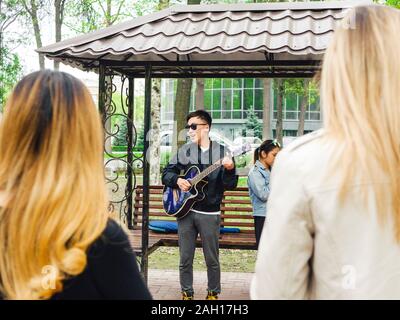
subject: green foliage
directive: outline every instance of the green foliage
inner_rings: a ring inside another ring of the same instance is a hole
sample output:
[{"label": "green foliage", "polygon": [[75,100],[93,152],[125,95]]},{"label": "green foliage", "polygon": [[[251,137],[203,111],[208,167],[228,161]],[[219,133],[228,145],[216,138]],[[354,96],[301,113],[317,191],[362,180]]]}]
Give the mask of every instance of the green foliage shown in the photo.
[{"label": "green foliage", "polygon": [[261,124],[257,115],[254,110],[255,109],[251,109],[247,111],[247,119],[245,124],[245,128],[242,131],[242,135],[244,136],[248,135],[248,132],[251,131],[253,132],[255,137],[260,137],[258,138],[262,139],[262,133],[263,129],[262,122]]},{"label": "green foliage", "polygon": [[22,67],[18,55],[10,52],[8,48],[2,47],[0,50],[0,112],[2,112],[5,104],[6,99],[8,95],[16,83],[20,78],[22,74]]},{"label": "green foliage", "polygon": [[22,68],[19,56],[13,52],[13,48],[18,46],[22,41],[23,43],[25,35],[21,35],[14,31],[10,31],[13,24],[23,13],[21,0],[0,0],[0,80],[0,112],[2,112],[4,107],[6,98],[16,83],[20,78],[22,74]]},{"label": "green foliage", "polygon": [[161,173],[165,166],[167,166],[170,160],[171,156],[171,152],[167,151],[162,151],[160,157],[160,171]]},{"label": "green foliage", "polygon": [[400,0],[387,0],[386,3],[387,5],[400,9]]},{"label": "green foliage", "polygon": [[[144,0],[137,1],[117,0],[81,0],[67,1],[65,11],[65,15],[64,24],[71,30],[78,34],[91,32],[102,28],[110,26],[123,20],[134,17],[142,14],[137,14],[136,8],[140,8],[140,6],[144,4]],[[145,2],[154,2],[148,0]]]},{"label": "green foliage", "polygon": [[[64,22],[69,28],[73,30],[77,33],[87,33],[96,30],[100,27],[101,16],[97,10],[92,10],[95,2],[94,0],[81,0],[79,1],[68,1],[66,4],[66,10],[67,16]],[[80,19],[76,19],[77,16]]]},{"label": "green foliage", "polygon": [[253,153],[252,151],[245,154],[235,158],[235,164],[237,168],[245,168],[251,166],[253,162]]},{"label": "green foliage", "polygon": [[116,135],[114,140],[113,143],[114,146],[126,146],[127,144],[127,124],[124,118],[122,118],[120,122],[116,124],[119,128],[119,130]]},{"label": "green foliage", "polygon": [[[128,130],[126,120],[125,118],[121,117],[116,121],[114,125],[119,127],[119,129],[113,141],[113,151],[126,151],[127,143],[127,138]],[[143,126],[140,125],[136,127],[137,131],[137,139],[136,144],[133,149],[136,151],[143,151],[144,147],[144,130]],[[135,138],[134,136],[133,139]]]},{"label": "green foliage", "polygon": [[125,146],[119,146],[113,145],[112,147],[112,151],[115,152],[125,152],[127,151],[127,147]]},{"label": "green foliage", "polygon": [[144,118],[144,95],[135,95],[134,100],[134,123],[137,124],[142,122]]},{"label": "green foliage", "polygon": [[311,104],[315,104],[319,101],[319,97],[320,97],[318,84],[314,81],[310,81],[309,86],[309,90],[310,94],[309,95],[309,103]]},{"label": "green foliage", "polygon": [[135,149],[139,150],[143,150],[144,148],[144,127],[143,125],[139,125],[136,127],[137,131],[137,139]]},{"label": "green foliage", "polygon": [[[134,123],[136,128],[137,136],[137,141],[134,150],[142,151],[144,147],[143,140],[144,142],[144,128],[141,122],[143,118],[143,114],[144,96],[135,96],[134,109],[134,117],[135,115]],[[113,146],[124,146],[126,151],[127,124],[125,117],[117,116],[111,118],[112,123],[111,124],[112,127],[118,126],[119,130],[113,142]],[[127,111],[123,109],[122,100],[125,100],[125,94],[123,98],[119,92],[115,92],[112,97],[115,108],[115,114],[125,114]]]}]

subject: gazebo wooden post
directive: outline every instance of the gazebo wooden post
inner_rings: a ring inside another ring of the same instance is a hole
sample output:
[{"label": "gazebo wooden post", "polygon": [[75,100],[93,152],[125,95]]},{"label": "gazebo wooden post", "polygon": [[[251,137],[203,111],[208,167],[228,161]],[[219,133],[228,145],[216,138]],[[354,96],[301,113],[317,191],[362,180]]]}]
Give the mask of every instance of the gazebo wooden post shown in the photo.
[{"label": "gazebo wooden post", "polygon": [[129,84],[128,91],[128,113],[126,121],[127,125],[127,183],[126,187],[127,201],[127,225],[129,229],[133,229],[133,191],[132,193],[133,181],[132,177],[133,173],[133,141],[134,105],[134,78],[129,76],[128,80]]},{"label": "gazebo wooden post", "polygon": [[106,114],[105,111],[105,95],[106,91],[105,84],[105,70],[106,70],[105,66],[100,63],[99,68],[99,85],[98,100],[99,112],[100,112],[102,116],[103,126],[105,123]]},{"label": "gazebo wooden post", "polygon": [[148,261],[149,225],[149,196],[150,168],[148,156],[149,142],[149,138],[148,133],[150,129],[151,111],[151,94],[152,72],[152,68],[150,64],[145,67],[145,94],[144,117],[144,134],[143,177],[143,199],[142,222],[142,248],[141,271],[143,275],[146,282],[147,282],[148,270]]}]

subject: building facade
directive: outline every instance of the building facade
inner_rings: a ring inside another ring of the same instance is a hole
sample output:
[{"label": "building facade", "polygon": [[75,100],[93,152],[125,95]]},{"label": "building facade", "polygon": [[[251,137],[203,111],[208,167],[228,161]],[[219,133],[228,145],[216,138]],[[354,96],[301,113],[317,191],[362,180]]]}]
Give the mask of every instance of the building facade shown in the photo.
[{"label": "building facade", "polygon": [[[253,109],[261,124],[263,117],[263,80],[247,78],[244,79],[236,78],[234,79],[204,79],[204,106],[205,110],[209,111],[213,118],[213,128],[217,130],[229,139],[233,139],[241,135],[246,122],[248,110]],[[298,127],[301,101],[302,97],[290,88],[285,91],[285,96],[283,104],[283,124],[284,136],[296,136]],[[162,130],[171,130],[173,125],[176,85],[177,79],[163,79],[161,90],[161,126]],[[320,109],[318,90],[310,86],[304,126],[305,133],[313,131],[322,127],[322,115]],[[270,104],[274,108],[270,108],[271,116],[271,127],[275,136],[275,131],[277,115],[277,98],[276,89],[271,85]],[[190,110],[195,110],[195,103],[196,81],[193,81]]]}]

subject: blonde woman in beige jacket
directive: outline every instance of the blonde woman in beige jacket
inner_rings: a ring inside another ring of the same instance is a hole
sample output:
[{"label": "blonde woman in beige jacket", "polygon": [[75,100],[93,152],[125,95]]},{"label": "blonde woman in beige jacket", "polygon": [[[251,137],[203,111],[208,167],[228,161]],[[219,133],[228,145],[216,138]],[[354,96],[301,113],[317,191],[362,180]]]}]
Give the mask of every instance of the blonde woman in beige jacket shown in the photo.
[{"label": "blonde woman in beige jacket", "polygon": [[305,136],[294,142],[277,156],[271,179],[271,191],[267,207],[269,219],[265,224],[260,244],[255,273],[251,287],[251,299],[400,299],[400,37],[400,11],[381,5],[355,8],[336,31],[324,59],[321,78],[321,93],[324,116],[324,129]]}]

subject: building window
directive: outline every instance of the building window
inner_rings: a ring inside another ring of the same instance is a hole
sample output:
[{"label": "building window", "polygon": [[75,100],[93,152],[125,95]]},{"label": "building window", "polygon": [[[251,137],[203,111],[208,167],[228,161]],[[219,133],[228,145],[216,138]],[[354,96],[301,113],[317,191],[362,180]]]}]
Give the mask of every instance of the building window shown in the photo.
[{"label": "building window", "polygon": [[171,79],[167,79],[169,80],[162,80],[161,83],[161,107],[162,105],[161,120],[164,121],[173,120],[174,114],[175,97],[176,87],[176,81],[175,81]]},{"label": "building window", "polygon": [[261,79],[205,79],[204,90],[204,101],[205,109],[212,113],[213,119],[246,119],[247,115],[246,111],[250,109],[254,108],[260,119],[262,118],[263,104],[263,88]]},{"label": "building window", "polygon": [[[263,80],[250,78],[240,79],[223,79],[204,79],[204,106],[205,110],[209,111],[213,119],[226,119],[243,120],[247,118],[247,111],[253,108],[260,120],[263,118]],[[161,120],[173,120],[173,116],[175,107],[175,95],[177,83],[177,79],[167,79],[161,81],[161,101],[162,105]],[[300,106],[302,97],[295,92],[286,91],[283,103],[283,120],[290,121],[298,121],[300,113]],[[305,117],[305,121],[321,121],[320,103],[319,94],[316,88],[310,87]],[[190,111],[195,110],[195,103],[196,81],[193,81],[190,103]],[[273,92],[273,119],[276,120],[277,116],[277,93],[275,89]]]},{"label": "building window", "polygon": [[[283,101],[283,120],[291,121],[298,121],[299,119],[301,107],[301,102],[303,97],[295,92],[291,91],[285,91],[285,97]],[[309,91],[307,104],[305,116],[305,121],[321,121],[320,102],[318,90],[314,88],[310,88]],[[277,91],[278,90],[274,89],[273,98],[273,103],[274,107],[273,118],[275,121],[277,118]]]}]

